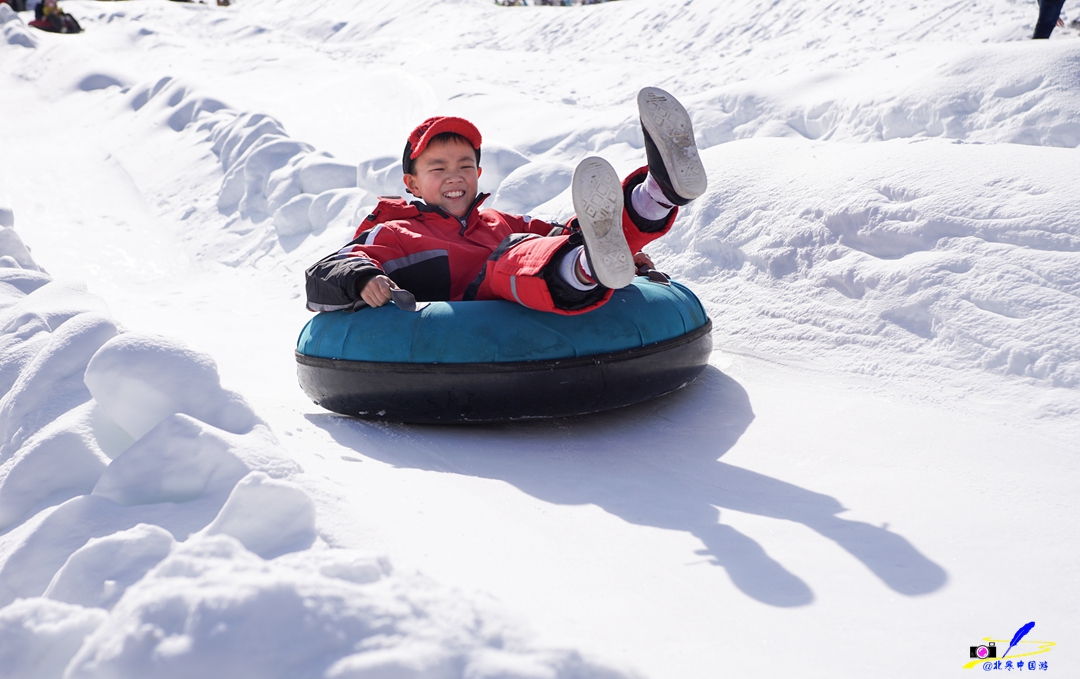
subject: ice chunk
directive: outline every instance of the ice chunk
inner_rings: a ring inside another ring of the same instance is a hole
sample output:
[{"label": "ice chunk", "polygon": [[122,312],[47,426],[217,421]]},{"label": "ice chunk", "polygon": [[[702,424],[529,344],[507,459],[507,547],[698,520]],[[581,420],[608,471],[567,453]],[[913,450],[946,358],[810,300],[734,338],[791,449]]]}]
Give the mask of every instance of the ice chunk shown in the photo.
[{"label": "ice chunk", "polygon": [[248,549],[265,558],[309,548],[315,542],[315,507],[310,497],[300,489],[289,483],[273,480],[263,472],[253,472],[237,484],[216,518],[203,532],[208,535],[227,534],[237,539]]},{"label": "ice chunk", "polygon": [[177,413],[183,413],[231,433],[241,434],[249,431],[260,421],[241,396],[221,388],[215,363],[209,356],[192,350],[171,339],[132,333],[125,333],[104,344],[93,357],[86,369],[84,380],[91,393],[107,414],[135,439],[139,439],[168,417]]},{"label": "ice chunk", "polygon": [[79,408],[87,408],[87,417],[94,442],[103,454],[110,459],[114,459],[131,445],[135,441],[122,427],[111,418],[97,402],[92,399]]},{"label": "ice chunk", "polygon": [[127,588],[142,578],[153,567],[163,560],[173,548],[175,541],[169,532],[157,526],[146,524],[140,524],[132,528],[99,538],[93,538],[70,556],[62,568],[57,572],[43,596],[47,598],[88,607],[111,608]]}]

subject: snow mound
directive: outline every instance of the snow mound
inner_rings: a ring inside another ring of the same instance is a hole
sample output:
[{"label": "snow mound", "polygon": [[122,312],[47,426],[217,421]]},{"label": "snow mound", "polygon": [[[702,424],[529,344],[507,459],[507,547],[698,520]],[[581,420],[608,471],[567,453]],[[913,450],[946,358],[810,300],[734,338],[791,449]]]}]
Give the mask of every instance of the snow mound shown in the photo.
[{"label": "snow mound", "polygon": [[315,506],[307,494],[290,484],[273,480],[263,473],[257,472],[249,475],[237,484],[218,516],[203,532],[208,535],[226,534],[236,538],[249,550],[265,558],[309,548],[315,541]]},{"label": "snow mound", "polygon": [[320,234],[333,222],[340,220],[344,222],[342,226],[351,227],[360,220],[360,213],[366,205],[370,205],[369,193],[361,189],[331,189],[321,193],[312,200],[308,208],[307,219],[313,234]]},{"label": "snow mound", "polygon": [[[56,282],[43,272],[21,267],[0,269],[0,599],[0,675],[23,678],[147,676],[314,677],[434,676],[443,677],[621,677],[585,661],[573,652],[534,650],[495,612],[420,577],[395,574],[385,557],[331,548],[318,535],[315,502],[296,482],[303,470],[282,451],[270,430],[239,395],[223,388],[213,359],[168,338],[126,332],[108,315],[106,305],[79,285]],[[311,163],[316,183],[341,170]]]},{"label": "snow mound", "polygon": [[[289,138],[277,120],[261,114],[239,114],[229,111],[222,111],[200,123],[198,131],[207,132],[225,173],[218,201],[219,210],[226,214],[237,212],[244,218],[257,222],[272,216],[278,235],[287,236],[310,232],[314,228],[308,212],[316,197],[328,192],[356,188],[356,170],[354,165],[337,162],[325,153],[315,153],[312,146]],[[324,202],[318,223],[324,225],[328,220],[325,214],[327,206]]]},{"label": "snow mound", "polygon": [[43,594],[44,598],[91,608],[111,609],[126,589],[144,577],[149,570],[168,556],[176,543],[169,532],[157,526],[146,524],[140,524],[132,528],[99,538],[93,538],[73,553],[53,578]]},{"label": "snow mound", "polygon": [[[90,538],[101,537],[144,523],[161,525],[181,539],[210,524],[238,481],[254,467],[282,478],[299,469],[276,449],[273,437],[239,396],[221,388],[213,360],[169,340],[124,333],[110,317],[103,302],[78,285],[52,281],[46,274],[20,269],[0,269],[0,387],[0,530],[8,531],[0,537],[0,603],[6,605],[17,598],[41,595],[64,562]],[[170,503],[184,503],[184,510],[169,509]]]},{"label": "snow mound", "polygon": [[699,282],[724,344],[753,351],[816,359],[840,368],[881,375],[923,363],[946,371],[975,369],[1028,378],[1055,387],[1080,387],[1080,350],[1074,329],[1080,326],[1080,228],[1070,190],[1080,184],[1080,168],[1072,149],[1038,149],[1030,146],[965,144],[930,140],[828,146],[793,140],[748,140],[711,148],[704,155],[710,176],[710,190],[655,248],[673,275]]},{"label": "snow mound", "polygon": [[47,599],[38,598],[18,601],[0,610],[0,664],[6,677],[18,677],[22,679],[48,679],[61,677],[69,660],[79,649],[88,634],[101,626],[108,614],[104,611],[96,608],[86,608]]},{"label": "snow mound", "polygon": [[[89,635],[68,666],[66,678],[149,676],[159,677],[222,676],[259,679],[319,677],[344,678],[377,677],[605,677],[618,676],[587,664],[573,654],[532,652],[477,617],[477,610],[444,599],[434,585],[421,579],[389,576],[376,561],[368,560],[367,569],[380,577],[362,583],[328,574],[326,553],[307,551],[268,562],[245,550],[236,539],[220,535],[195,538],[175,547],[172,553],[129,589],[104,623]],[[339,551],[331,557],[335,564],[364,557]]]},{"label": "snow mound", "polygon": [[403,195],[405,187],[402,181],[402,173],[401,158],[390,156],[381,156],[360,162],[357,167],[357,185],[366,188],[377,196]]},{"label": "snow mound", "polygon": [[40,267],[35,263],[29,251],[13,227],[14,219],[12,211],[0,204],[0,245],[0,268],[18,268],[36,271],[41,271]]},{"label": "snow mound", "polygon": [[337,161],[327,154],[316,152],[311,145],[291,139],[277,120],[264,114],[240,113],[228,108],[219,100],[197,94],[175,79],[169,76],[130,89],[125,95],[131,109],[177,131],[185,130],[191,125],[217,156],[224,174],[217,200],[218,211],[256,223],[268,220],[278,237],[302,236],[312,232],[318,233],[337,218],[355,219],[355,213],[367,195],[365,191],[357,189],[356,165]]},{"label": "snow mound", "polygon": [[183,414],[174,414],[165,419],[116,457],[97,481],[91,492],[120,504],[129,506],[162,502],[184,502],[198,498],[207,493],[227,492],[251,470],[233,451],[238,447],[232,439],[240,438]]},{"label": "snow mound", "polygon": [[184,413],[220,429],[237,434],[249,433],[260,421],[239,395],[221,388],[216,365],[210,357],[187,348],[175,341],[165,338],[126,333],[100,346],[85,369],[85,385],[103,409],[135,439],[143,437],[167,417],[179,413]]},{"label": "snow mound", "polygon": [[273,226],[277,234],[282,237],[305,234],[313,230],[309,214],[315,197],[308,194],[300,194],[295,196],[275,211],[272,220]]},{"label": "snow mound", "polygon": [[[118,332],[116,324],[105,315],[94,312],[75,314],[49,333],[42,345],[20,370],[17,378],[0,400],[0,442],[0,456],[12,452],[22,444],[30,432],[28,422],[48,422],[42,416],[47,414],[58,415],[55,406],[65,404],[71,407],[78,404],[70,399],[84,400],[85,388],[82,384],[82,374],[94,353]],[[15,325],[20,331],[25,326]]]},{"label": "snow mound", "polygon": [[502,183],[495,195],[493,208],[513,214],[525,214],[533,211],[539,206],[552,200],[569,189],[573,176],[574,168],[568,164],[554,161],[539,161],[516,168]]},{"label": "snow mound", "polygon": [[[255,223],[267,222],[278,238],[303,237],[311,233],[319,234],[333,222],[346,222],[353,227],[378,195],[403,195],[400,157],[379,157],[356,164],[343,163],[305,143],[292,139],[276,119],[261,113],[237,113],[215,99],[197,95],[172,77],[167,77],[133,88],[124,95],[133,111],[155,116],[157,122],[178,131],[192,125],[217,155],[224,173],[217,201],[218,211]],[[527,156],[514,149],[497,143],[486,143],[483,152],[483,173],[479,189],[491,193],[498,192],[505,180],[531,162]],[[516,199],[534,206],[545,202],[568,187],[567,170],[557,163],[545,163],[532,173],[541,179],[544,186]],[[524,185],[519,181],[516,187],[518,194]],[[506,191],[504,202],[513,200]]]},{"label": "snow mound", "polygon": [[1049,44],[1014,43],[958,47],[924,46],[840,72],[813,72],[731,84],[687,100],[701,147],[758,136],[787,137],[840,141],[882,141],[896,138],[938,137],[995,143],[1001,142],[1070,147],[1080,146],[1080,42],[1066,41]]},{"label": "snow mound", "polygon": [[4,193],[0,193],[0,227],[5,228],[5,229],[14,227],[14,212],[10,205],[10,200]]},{"label": "snow mound", "polygon": [[29,48],[35,48],[37,44],[19,15],[5,3],[0,3],[0,37],[8,44]]},{"label": "snow mound", "polygon": [[[486,141],[482,146],[481,166],[483,171],[478,183],[478,188],[480,192],[495,194],[499,191],[505,179],[520,168],[530,162],[530,158],[517,150],[491,141]],[[400,164],[396,179],[401,183]]]},{"label": "snow mound", "polygon": [[110,462],[94,434],[92,409],[80,407],[71,410],[46,425],[0,464],[0,530],[4,530],[17,523],[37,507],[59,504],[71,498],[92,492]]}]

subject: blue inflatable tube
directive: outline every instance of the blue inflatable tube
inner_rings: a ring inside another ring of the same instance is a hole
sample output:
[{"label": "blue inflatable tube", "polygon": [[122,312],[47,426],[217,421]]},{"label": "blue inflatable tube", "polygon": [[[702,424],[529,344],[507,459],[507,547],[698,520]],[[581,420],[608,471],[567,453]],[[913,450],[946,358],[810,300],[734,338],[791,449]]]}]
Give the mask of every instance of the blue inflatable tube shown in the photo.
[{"label": "blue inflatable tube", "polygon": [[577,415],[625,406],[673,391],[692,381],[706,365],[712,348],[711,324],[699,300],[682,284],[664,285],[639,277],[629,287],[616,291],[607,304],[586,314],[570,316],[539,312],[506,301],[434,302],[417,312],[405,312],[391,305],[357,311],[316,314],[300,333],[296,353],[300,386],[315,403],[330,410],[359,418],[424,423],[463,423]]}]

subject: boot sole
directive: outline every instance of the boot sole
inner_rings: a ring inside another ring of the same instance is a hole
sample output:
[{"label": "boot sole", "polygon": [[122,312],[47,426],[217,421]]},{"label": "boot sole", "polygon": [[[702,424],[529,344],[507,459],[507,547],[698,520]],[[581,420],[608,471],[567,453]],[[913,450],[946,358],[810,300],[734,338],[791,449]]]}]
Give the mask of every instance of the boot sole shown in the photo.
[{"label": "boot sole", "polygon": [[707,188],[707,178],[698,151],[689,114],[677,99],[665,91],[654,87],[645,87],[638,94],[639,115],[642,125],[649,134],[662,158],[672,187],[678,195],[689,201],[701,196]]},{"label": "boot sole", "polygon": [[631,252],[622,229],[623,203],[623,191],[618,175],[608,162],[598,157],[589,157],[578,164],[574,174],[572,186],[573,202],[585,244],[585,248],[594,279],[606,287],[616,289],[629,285],[636,273]]}]

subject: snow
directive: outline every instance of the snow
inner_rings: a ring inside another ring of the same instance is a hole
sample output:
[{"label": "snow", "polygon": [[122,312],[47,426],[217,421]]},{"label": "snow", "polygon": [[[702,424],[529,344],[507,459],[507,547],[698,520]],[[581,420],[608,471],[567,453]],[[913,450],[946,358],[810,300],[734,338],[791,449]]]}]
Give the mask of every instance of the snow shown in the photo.
[{"label": "snow", "polygon": [[[1080,227],[1075,208],[1080,175],[1080,41],[1074,28],[1032,43],[1035,3],[1005,0],[919,5],[901,2],[627,0],[584,7],[499,8],[484,0],[244,0],[230,7],[137,0],[123,4],[64,0],[87,31],[76,36],[41,33],[0,3],[0,269],[0,677],[473,677],[950,676],[968,663],[967,647],[1037,621],[1031,638],[1058,642],[1043,659],[1059,674],[1076,665],[1076,528],[1080,424]],[[400,152],[409,129],[429,115],[463,115],[484,134],[481,186],[495,207],[558,221],[572,215],[568,186],[576,162],[597,153],[625,173],[644,163],[633,99],[646,84],[674,91],[691,111],[711,186],[649,251],[660,267],[695,289],[712,316],[717,350],[697,383],[655,402],[585,418],[461,428],[362,423],[319,410],[296,387],[292,347],[304,321],[303,268],[345,243],[378,195],[401,195]]]},{"label": "snow", "polygon": [[212,523],[203,530],[206,535],[229,535],[237,539],[251,552],[268,559],[285,554],[310,548],[316,539],[314,504],[308,495],[291,484],[275,481],[264,473],[254,471],[236,483],[227,501]]}]

